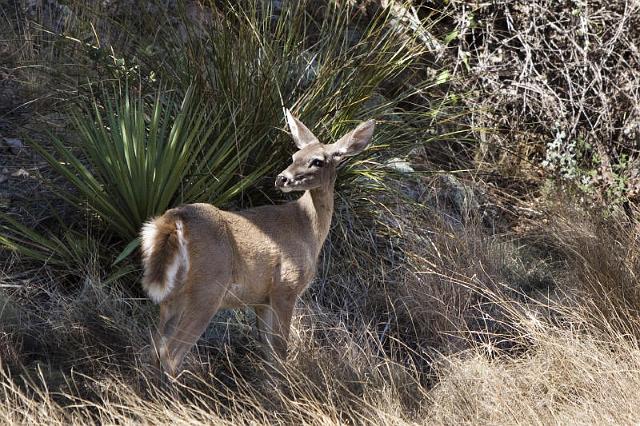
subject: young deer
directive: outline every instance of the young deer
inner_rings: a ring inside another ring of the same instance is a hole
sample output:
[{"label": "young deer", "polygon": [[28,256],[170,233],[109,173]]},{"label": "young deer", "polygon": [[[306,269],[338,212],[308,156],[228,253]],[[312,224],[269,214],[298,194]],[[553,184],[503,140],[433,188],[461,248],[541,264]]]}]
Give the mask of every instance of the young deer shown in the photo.
[{"label": "young deer", "polygon": [[162,371],[175,376],[185,355],[204,331],[218,309],[251,306],[255,309],[259,334],[262,340],[281,357],[285,358],[290,324],[296,298],[308,287],[315,274],[318,256],[329,231],[333,210],[336,167],[343,158],[359,153],[370,143],[376,122],[370,120],[361,124],[333,144],[321,144],[309,129],[287,110],[286,115],[293,139],[299,150],[293,156],[293,163],[276,178],[275,184],[282,192],[305,191],[301,198],[283,205],[265,206],[237,212],[223,211],[209,204],[197,203],[174,208],[145,224],[141,232],[144,272],[142,286],[151,300],[160,304],[160,318],[154,342]]}]

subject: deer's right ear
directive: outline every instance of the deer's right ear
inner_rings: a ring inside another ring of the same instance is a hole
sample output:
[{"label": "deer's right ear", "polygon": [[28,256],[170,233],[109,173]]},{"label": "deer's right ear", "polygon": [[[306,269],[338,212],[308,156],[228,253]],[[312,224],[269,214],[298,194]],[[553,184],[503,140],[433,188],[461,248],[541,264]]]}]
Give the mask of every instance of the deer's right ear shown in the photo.
[{"label": "deer's right ear", "polygon": [[319,143],[319,140],[317,138],[303,123],[293,116],[289,110],[285,109],[286,118],[293,138],[296,145],[298,149],[302,149],[303,147],[312,143]]}]

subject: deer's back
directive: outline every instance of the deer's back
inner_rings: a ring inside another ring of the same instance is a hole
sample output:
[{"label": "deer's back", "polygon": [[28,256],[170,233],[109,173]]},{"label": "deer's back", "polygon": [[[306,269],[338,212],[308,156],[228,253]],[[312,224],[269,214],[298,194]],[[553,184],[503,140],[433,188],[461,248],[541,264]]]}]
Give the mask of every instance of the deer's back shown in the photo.
[{"label": "deer's back", "polygon": [[[198,281],[207,281],[214,287],[224,286],[229,296],[225,297],[225,307],[265,303],[271,293],[275,282],[279,285],[289,287],[292,293],[300,293],[313,277],[315,273],[318,248],[310,238],[308,219],[298,211],[293,203],[277,206],[267,206],[235,212],[221,210],[209,204],[199,203],[179,207],[170,211],[180,216],[186,227],[191,263],[189,278]],[[230,276],[230,283],[217,283],[217,276]]]}]

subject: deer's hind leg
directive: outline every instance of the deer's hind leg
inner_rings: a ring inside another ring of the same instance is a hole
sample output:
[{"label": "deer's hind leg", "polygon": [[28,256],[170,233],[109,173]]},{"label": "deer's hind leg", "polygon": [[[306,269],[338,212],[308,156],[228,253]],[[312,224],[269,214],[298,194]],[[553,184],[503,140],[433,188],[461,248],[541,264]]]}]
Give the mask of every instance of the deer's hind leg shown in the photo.
[{"label": "deer's hind leg", "polygon": [[179,319],[183,310],[180,305],[174,300],[170,299],[160,304],[160,308],[158,325],[152,336],[152,357],[155,361],[155,368],[162,374],[163,367],[162,360],[167,350],[167,343],[168,339],[173,333],[175,326]]},{"label": "deer's hind leg", "polygon": [[[225,291],[230,282],[230,276],[226,277],[218,277],[215,283],[207,280],[193,281],[186,286],[183,292],[166,302],[166,306],[161,306],[161,315],[158,333],[158,353],[160,365],[163,371],[173,377],[177,374],[186,354],[195,344],[207,327],[211,319],[221,307]],[[221,278],[224,284],[220,284]],[[164,317],[162,311],[166,312]]]},{"label": "deer's hind leg", "polygon": [[188,238],[189,266],[183,280],[165,302],[161,303],[161,314],[158,335],[158,354],[161,369],[170,376],[175,377],[187,352],[193,347],[208,325],[211,319],[223,304],[225,294],[232,280],[232,247],[223,226],[213,226],[209,223],[191,222],[188,227],[190,237]]},{"label": "deer's hind leg", "polygon": [[272,334],[273,312],[269,303],[267,302],[266,304],[256,305],[254,306],[254,310],[256,314],[256,329],[257,327],[259,341],[264,344],[270,346],[272,339]]}]

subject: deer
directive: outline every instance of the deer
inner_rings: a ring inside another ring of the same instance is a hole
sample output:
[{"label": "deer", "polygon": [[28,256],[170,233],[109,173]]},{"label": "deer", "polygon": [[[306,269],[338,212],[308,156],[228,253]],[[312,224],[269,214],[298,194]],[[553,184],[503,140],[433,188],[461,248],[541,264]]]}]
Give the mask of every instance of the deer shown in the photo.
[{"label": "deer", "polygon": [[258,337],[267,347],[270,354],[286,360],[288,339],[295,302],[311,283],[316,273],[318,258],[330,229],[334,206],[334,189],[338,165],[346,158],[360,153],[370,144],[375,128],[375,120],[364,121],[333,144],[324,144],[298,119],[285,109],[286,120],[297,150],[292,157],[292,163],[275,178],[275,187],[285,193],[295,191],[303,192],[302,196],[285,204],[263,206],[237,211],[226,211],[205,203],[188,204],[173,208],[145,223],[140,232],[143,269],[142,286],[147,296],[159,306],[159,321],[151,339],[157,368],[174,379],[179,372],[184,358],[206,329],[212,318],[220,309],[254,307]]}]

